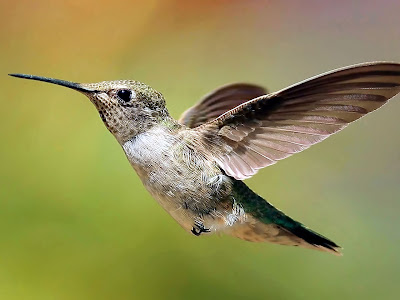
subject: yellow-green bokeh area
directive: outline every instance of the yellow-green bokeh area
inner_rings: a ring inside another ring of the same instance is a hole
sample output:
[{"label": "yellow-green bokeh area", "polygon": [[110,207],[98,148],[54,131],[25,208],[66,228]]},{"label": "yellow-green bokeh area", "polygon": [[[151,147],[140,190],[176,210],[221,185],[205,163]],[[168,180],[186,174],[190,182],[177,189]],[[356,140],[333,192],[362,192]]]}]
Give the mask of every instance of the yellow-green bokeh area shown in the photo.
[{"label": "yellow-green bokeh area", "polygon": [[400,276],[399,189],[400,172],[399,97],[378,111],[324,142],[260,172],[247,182],[253,189],[291,216],[345,247],[343,257],[303,249],[264,244],[254,244],[223,236],[197,237],[186,234],[151,198],[130,166],[118,144],[104,127],[94,108],[84,96],[61,87],[8,77],[7,73],[29,73],[82,82],[122,79],[135,79],[148,83],[165,95],[171,113],[175,118],[204,94],[223,84],[239,81],[263,84],[273,91],[330,69],[365,61],[384,60],[400,61],[400,3],[396,1],[353,1],[349,3],[333,1],[99,1],[78,1],[22,0],[0,2],[0,79],[1,83],[0,112],[0,300],[39,299],[397,299],[400,291],[397,281]]}]

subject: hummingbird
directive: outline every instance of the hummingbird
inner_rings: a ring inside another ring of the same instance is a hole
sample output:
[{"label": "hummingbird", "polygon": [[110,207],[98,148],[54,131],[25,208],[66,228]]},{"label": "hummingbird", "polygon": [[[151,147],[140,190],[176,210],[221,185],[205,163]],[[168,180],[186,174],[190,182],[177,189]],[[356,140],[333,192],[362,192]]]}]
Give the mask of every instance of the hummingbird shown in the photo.
[{"label": "hummingbird", "polygon": [[304,150],[346,127],[350,123],[379,108],[400,91],[400,64],[389,62],[372,62],[350,66],[321,74],[271,94],[262,86],[244,83],[230,84],[217,89],[204,97],[194,106],[190,108],[177,120],[170,117],[163,94],[143,83],[131,80],[104,81],[97,83],[79,83],[38,76],[22,74],[8,74],[15,77],[47,82],[76,90],[87,96],[96,108],[103,122],[121,146],[128,160],[153,198],[188,232],[197,236],[215,233],[224,233],[250,242],[268,242],[283,245],[289,245],[324,251],[340,255],[342,250],[337,244],[286,215],[250,189],[242,180],[254,175],[258,170]]}]

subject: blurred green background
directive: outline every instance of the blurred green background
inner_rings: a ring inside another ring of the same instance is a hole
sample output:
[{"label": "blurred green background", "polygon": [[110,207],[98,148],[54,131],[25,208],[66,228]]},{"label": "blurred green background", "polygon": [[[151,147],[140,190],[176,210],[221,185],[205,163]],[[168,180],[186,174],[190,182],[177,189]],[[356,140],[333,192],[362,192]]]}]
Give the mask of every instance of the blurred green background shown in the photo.
[{"label": "blurred green background", "polygon": [[7,73],[28,73],[81,82],[136,78],[164,93],[171,113],[175,118],[206,93],[223,84],[239,81],[261,84],[274,91],[309,77],[335,68],[366,61],[387,60],[400,61],[400,1],[122,1],[101,1],[3,0],[0,4],[1,117],[0,122],[0,299],[226,299],[398,299],[400,270],[400,221],[398,216],[400,209],[400,140],[399,129],[400,97],[326,141],[302,153],[261,171],[247,182],[253,189],[291,216],[330,238],[345,248],[343,257],[292,247],[250,243],[224,236],[196,237],[185,233],[146,192],[117,143],[104,126],[88,99],[74,91],[51,85],[8,77]]}]

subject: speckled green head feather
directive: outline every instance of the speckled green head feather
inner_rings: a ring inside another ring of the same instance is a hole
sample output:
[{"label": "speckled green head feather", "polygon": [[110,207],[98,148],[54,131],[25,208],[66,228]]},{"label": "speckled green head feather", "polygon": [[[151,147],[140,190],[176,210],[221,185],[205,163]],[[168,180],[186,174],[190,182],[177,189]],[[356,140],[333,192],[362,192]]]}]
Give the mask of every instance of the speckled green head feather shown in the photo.
[{"label": "speckled green head feather", "polygon": [[96,91],[86,94],[97,109],[104,123],[108,129],[117,139],[120,143],[124,143],[132,137],[144,132],[169,117],[168,111],[165,106],[165,101],[163,95],[145,84],[137,81],[125,80],[113,81],[86,84],[81,84],[82,87],[94,90]]}]

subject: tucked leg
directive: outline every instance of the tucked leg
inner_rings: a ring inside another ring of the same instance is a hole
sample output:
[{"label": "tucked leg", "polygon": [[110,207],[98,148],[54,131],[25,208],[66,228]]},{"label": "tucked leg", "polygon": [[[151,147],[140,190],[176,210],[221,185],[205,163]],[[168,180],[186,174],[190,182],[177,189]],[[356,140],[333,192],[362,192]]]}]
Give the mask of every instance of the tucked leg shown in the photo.
[{"label": "tucked leg", "polygon": [[204,224],[200,221],[195,221],[194,226],[193,226],[191,231],[194,235],[199,236],[203,233],[211,232],[210,231],[210,229],[206,228],[205,228]]}]

